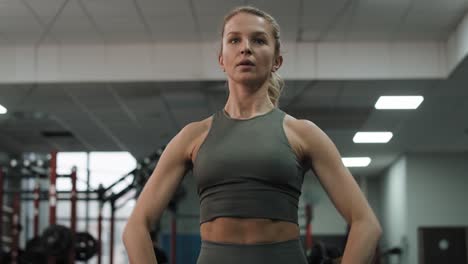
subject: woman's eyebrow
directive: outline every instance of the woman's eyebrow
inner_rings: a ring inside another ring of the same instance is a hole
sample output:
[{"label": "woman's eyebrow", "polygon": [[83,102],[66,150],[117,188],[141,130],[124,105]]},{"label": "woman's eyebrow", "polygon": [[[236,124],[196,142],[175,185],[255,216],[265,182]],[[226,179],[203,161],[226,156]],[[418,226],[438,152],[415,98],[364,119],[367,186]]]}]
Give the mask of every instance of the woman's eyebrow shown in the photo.
[{"label": "woman's eyebrow", "polygon": [[[266,32],[262,31],[253,31],[255,32],[251,32],[250,35],[258,36],[259,35],[263,35],[268,36],[268,34]],[[228,32],[226,35],[226,36],[231,35],[237,35],[241,34],[241,32],[235,31],[230,31],[232,32]]]},{"label": "woman's eyebrow", "polygon": [[268,36],[268,34],[266,32],[262,31],[255,31],[257,32],[253,32],[252,35],[256,36],[261,35]]}]

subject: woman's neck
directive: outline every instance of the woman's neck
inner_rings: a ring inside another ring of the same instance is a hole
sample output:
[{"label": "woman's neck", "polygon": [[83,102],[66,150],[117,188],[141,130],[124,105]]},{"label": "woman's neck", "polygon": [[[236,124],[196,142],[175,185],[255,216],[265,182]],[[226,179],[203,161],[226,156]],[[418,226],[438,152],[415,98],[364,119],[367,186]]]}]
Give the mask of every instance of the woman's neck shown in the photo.
[{"label": "woman's neck", "polygon": [[261,114],[268,112],[275,107],[269,98],[268,91],[268,87],[265,85],[259,88],[251,87],[238,84],[234,84],[230,83],[229,91],[229,96],[224,109],[232,118],[249,118]]}]

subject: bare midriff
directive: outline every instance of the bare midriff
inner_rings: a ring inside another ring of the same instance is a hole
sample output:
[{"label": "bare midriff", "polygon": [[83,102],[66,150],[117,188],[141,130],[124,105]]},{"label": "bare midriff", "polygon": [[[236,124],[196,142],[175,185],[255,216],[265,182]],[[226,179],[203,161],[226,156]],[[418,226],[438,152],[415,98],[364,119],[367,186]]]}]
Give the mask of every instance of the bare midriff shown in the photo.
[{"label": "bare midriff", "polygon": [[299,236],[299,228],[297,224],[291,222],[261,218],[244,218],[220,217],[211,221],[203,223],[200,227],[201,239],[206,241],[245,244],[271,243],[297,239]]}]

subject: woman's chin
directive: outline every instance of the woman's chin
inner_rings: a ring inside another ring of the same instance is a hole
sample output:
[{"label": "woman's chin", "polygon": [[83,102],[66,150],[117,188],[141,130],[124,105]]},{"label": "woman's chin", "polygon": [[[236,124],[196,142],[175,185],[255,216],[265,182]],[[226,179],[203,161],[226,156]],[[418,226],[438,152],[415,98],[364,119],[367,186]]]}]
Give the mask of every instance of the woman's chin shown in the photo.
[{"label": "woman's chin", "polygon": [[250,74],[242,74],[241,76],[237,76],[234,79],[235,82],[244,85],[251,86],[253,85],[257,86],[261,86],[266,80],[265,78],[259,78],[259,76],[258,75]]}]

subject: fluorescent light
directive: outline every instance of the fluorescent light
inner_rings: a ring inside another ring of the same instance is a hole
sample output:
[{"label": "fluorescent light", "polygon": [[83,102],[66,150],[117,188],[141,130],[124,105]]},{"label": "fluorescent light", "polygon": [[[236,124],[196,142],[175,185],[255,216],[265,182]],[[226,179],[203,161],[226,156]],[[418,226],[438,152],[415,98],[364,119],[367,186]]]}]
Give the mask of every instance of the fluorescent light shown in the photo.
[{"label": "fluorescent light", "polygon": [[4,106],[0,105],[0,114],[6,114],[7,112],[7,110]]},{"label": "fluorescent light", "polygon": [[392,132],[357,132],[353,138],[353,142],[356,143],[386,143],[390,141],[390,140],[393,136]]},{"label": "fluorescent light", "polygon": [[342,158],[342,160],[343,162],[346,167],[366,167],[370,164],[371,160],[371,158],[367,157],[352,157],[348,158]]},{"label": "fluorescent light", "polygon": [[422,103],[424,99],[423,96],[380,96],[378,100],[375,105],[376,110],[377,109],[414,109],[418,108],[421,103]]}]

